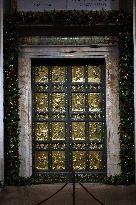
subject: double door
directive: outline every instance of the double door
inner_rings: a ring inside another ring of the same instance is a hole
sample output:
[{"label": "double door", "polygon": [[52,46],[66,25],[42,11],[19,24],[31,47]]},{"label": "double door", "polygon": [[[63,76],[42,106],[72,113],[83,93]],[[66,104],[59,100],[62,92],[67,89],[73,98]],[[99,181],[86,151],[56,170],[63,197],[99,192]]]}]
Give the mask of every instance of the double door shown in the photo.
[{"label": "double door", "polygon": [[106,129],[105,120],[106,116],[105,105],[105,63],[103,59],[85,59],[87,60],[79,59],[67,60],[59,59],[49,60],[47,59],[41,60],[36,59],[32,61],[32,127],[33,149],[33,172],[42,174],[53,175],[66,174],[74,170],[76,172],[80,174],[104,173],[106,169]]}]

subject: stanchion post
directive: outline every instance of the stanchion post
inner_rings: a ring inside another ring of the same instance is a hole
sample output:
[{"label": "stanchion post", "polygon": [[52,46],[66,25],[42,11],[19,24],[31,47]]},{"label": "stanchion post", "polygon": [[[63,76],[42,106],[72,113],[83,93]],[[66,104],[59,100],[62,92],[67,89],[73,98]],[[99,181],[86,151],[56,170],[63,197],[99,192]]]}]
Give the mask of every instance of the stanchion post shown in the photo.
[{"label": "stanchion post", "polygon": [[75,205],[75,172],[73,170],[72,175],[73,188],[73,205]]}]

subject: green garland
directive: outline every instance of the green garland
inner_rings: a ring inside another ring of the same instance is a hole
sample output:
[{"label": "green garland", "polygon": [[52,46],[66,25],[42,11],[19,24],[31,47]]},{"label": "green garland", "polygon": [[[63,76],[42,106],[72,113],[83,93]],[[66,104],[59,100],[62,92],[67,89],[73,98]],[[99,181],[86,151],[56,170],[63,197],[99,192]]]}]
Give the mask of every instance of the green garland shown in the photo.
[{"label": "green garland", "polygon": [[4,123],[5,155],[5,162],[4,160],[5,168],[5,183],[9,183],[14,180],[14,178],[19,176],[20,159],[19,158],[19,132],[20,134],[19,127],[19,106],[18,102],[19,98],[18,77],[18,53],[17,55],[18,49],[18,43],[16,33],[16,20],[15,16],[10,16],[12,17],[5,18],[4,25],[4,109]]},{"label": "green garland", "polygon": [[127,32],[128,33],[125,33],[121,34],[119,46],[120,46],[120,126],[119,130],[120,136],[120,141],[121,151],[120,149],[121,170],[123,174],[134,174],[134,166],[135,162],[134,157],[134,84],[133,57],[133,38],[132,34]]},{"label": "green garland", "polygon": [[4,28],[4,70],[5,84],[4,82],[5,98],[4,100],[5,104],[5,173],[5,182],[8,184],[17,184],[21,185],[26,184],[44,183],[44,178],[34,178],[36,177],[25,178],[19,177],[20,160],[19,155],[19,133],[20,135],[19,126],[19,105],[18,101],[19,99],[18,76],[18,39],[16,35],[16,31],[17,25],[22,24],[49,24],[56,25],[57,23],[65,25],[81,24],[90,26],[102,23],[106,25],[107,24],[113,24],[124,25],[124,32],[119,34],[120,64],[120,126],[119,130],[120,136],[120,143],[121,149],[120,153],[121,167],[122,174],[112,177],[106,177],[103,181],[109,184],[126,184],[134,182],[134,119],[133,96],[133,64],[132,66],[133,58],[133,39],[131,31],[129,32],[131,26],[132,20],[132,16],[119,11],[111,11],[107,12],[103,11],[99,12],[67,11],[62,11],[58,12],[40,12],[36,13],[30,12],[26,13],[22,12],[21,13],[17,13],[11,16],[5,17]]},{"label": "green garland", "polygon": [[128,22],[129,23],[132,24],[132,15],[127,14],[123,14],[125,13],[121,11],[80,11],[73,10],[75,11],[64,11],[56,12],[58,11],[42,12],[19,12],[16,17],[19,24],[26,24],[31,25],[40,24],[55,25],[59,24],[66,25],[83,25],[92,26],[98,24],[108,24],[125,25],[129,26]]}]

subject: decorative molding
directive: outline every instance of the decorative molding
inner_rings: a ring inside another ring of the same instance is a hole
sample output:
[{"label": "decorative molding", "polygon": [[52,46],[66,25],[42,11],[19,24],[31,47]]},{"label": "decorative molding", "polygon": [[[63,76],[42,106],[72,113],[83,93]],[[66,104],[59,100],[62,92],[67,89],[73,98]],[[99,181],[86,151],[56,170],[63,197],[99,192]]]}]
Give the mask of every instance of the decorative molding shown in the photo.
[{"label": "decorative molding", "polygon": [[79,36],[75,37],[53,37],[35,36],[31,36],[27,37],[20,37],[19,41],[20,45],[49,45],[53,46],[58,45],[62,46],[71,45],[82,45],[80,46],[86,45],[94,47],[100,47],[105,45],[105,44],[109,46],[114,45],[112,44],[117,45],[118,39],[119,38],[112,36],[114,37],[102,36],[92,36],[88,37],[84,36],[80,37]]}]

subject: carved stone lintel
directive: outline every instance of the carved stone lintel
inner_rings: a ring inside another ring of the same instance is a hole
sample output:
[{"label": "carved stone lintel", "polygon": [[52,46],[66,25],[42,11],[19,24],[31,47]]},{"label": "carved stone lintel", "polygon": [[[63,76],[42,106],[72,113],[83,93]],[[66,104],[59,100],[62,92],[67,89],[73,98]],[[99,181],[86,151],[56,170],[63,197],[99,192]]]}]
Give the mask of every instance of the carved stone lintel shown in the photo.
[{"label": "carved stone lintel", "polygon": [[114,37],[102,36],[92,36],[88,37],[84,36],[80,37],[50,37],[36,36],[32,36],[34,37],[28,36],[30,37],[20,37],[19,39],[20,45],[51,45],[51,46],[55,45],[59,46],[58,45],[64,46],[62,45],[77,45],[75,46],[82,45],[95,46],[99,47],[98,46],[108,45],[109,46],[115,44],[113,45],[117,45],[118,39],[117,37],[113,36]]}]

